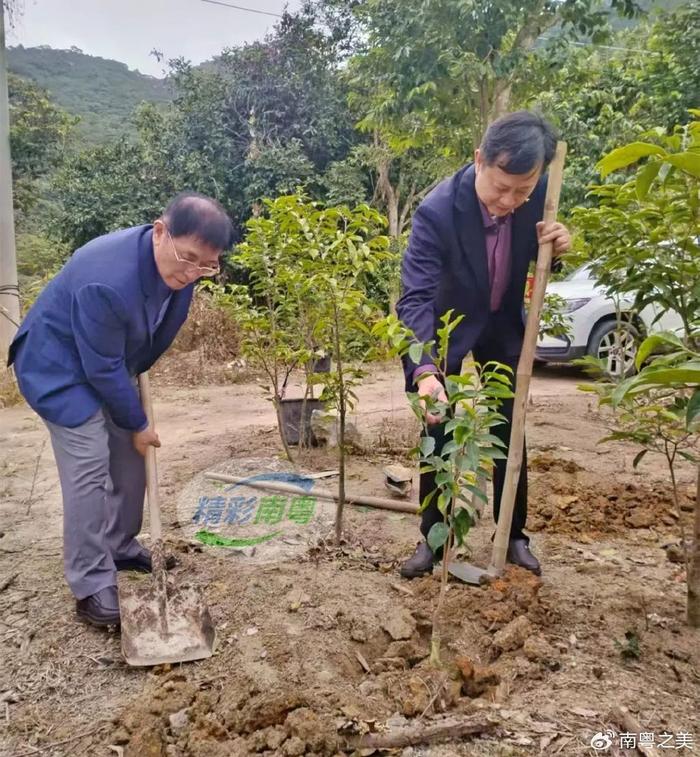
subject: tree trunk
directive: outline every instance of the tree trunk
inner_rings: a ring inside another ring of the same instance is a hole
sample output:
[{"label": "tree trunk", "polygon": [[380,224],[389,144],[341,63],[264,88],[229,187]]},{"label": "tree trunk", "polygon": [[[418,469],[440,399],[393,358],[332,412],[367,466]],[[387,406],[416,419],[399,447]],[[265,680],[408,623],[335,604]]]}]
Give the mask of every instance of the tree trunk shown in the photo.
[{"label": "tree trunk", "polygon": [[345,440],[345,426],[346,404],[345,389],[343,372],[344,368],[340,340],[340,322],[337,301],[334,308],[334,347],[338,386],[338,406],[339,428],[338,448],[339,452],[339,470],[338,499],[336,507],[335,534],[336,544],[340,545],[343,531],[343,517],[345,502],[345,463],[346,459]]},{"label": "tree trunk", "polygon": [[[398,241],[402,228],[402,219],[400,211],[400,191],[392,185],[390,177],[391,157],[385,157],[378,164],[377,190],[386,207],[388,222],[388,228],[390,239]],[[399,295],[399,281],[397,280],[389,283],[389,312],[396,314],[396,305]],[[380,137],[375,132],[375,145],[380,145]]]},{"label": "tree trunk", "polygon": [[489,113],[489,123],[504,115],[509,111],[512,88],[512,84],[504,80],[499,80],[496,84],[493,99]]},{"label": "tree trunk", "polygon": [[689,627],[700,628],[700,465],[698,465],[697,473],[696,496],[694,519],[693,538],[690,550],[690,556],[688,561],[687,592],[687,615]]},{"label": "tree trunk", "polygon": [[391,162],[391,158],[384,158],[379,164],[377,186],[380,194],[386,206],[389,225],[389,234],[392,239],[397,239],[400,234],[400,225],[399,214],[400,196],[399,192],[391,183],[390,174]]},{"label": "tree trunk", "polygon": [[483,76],[479,83],[479,118],[478,123],[473,128],[473,140],[475,149],[480,145],[489,122],[489,118],[492,107],[487,76]]},{"label": "tree trunk", "polygon": [[295,466],[296,462],[292,454],[289,444],[287,443],[282,413],[281,399],[278,395],[273,398],[273,403],[275,408],[279,433],[286,454],[289,461]]}]

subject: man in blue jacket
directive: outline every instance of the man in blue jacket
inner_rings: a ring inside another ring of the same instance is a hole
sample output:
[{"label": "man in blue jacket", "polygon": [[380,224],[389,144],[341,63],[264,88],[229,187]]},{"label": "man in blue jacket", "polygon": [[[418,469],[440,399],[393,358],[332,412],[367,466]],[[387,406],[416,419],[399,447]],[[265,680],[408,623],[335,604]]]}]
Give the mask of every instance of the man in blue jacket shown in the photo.
[{"label": "man in blue jacket", "polygon": [[[440,317],[449,310],[465,316],[450,337],[447,374],[459,374],[464,357],[470,352],[479,364],[495,360],[510,366],[515,374],[524,335],[522,312],[528,266],[536,257],[539,243],[552,241],[555,256],[567,250],[570,244],[569,232],[558,222],[545,229],[541,223],[546,189],[545,171],[553,157],[557,139],[550,125],[536,114],[524,110],[501,117],[488,128],[473,162],[437,186],[415,211],[409,245],[402,262],[402,295],[397,305],[398,316],[422,343],[435,339]],[[508,552],[508,561],[540,574],[540,564],[529,548],[529,540],[524,531],[527,514],[527,463],[525,458],[518,484]],[[426,540],[420,541],[414,554],[402,565],[401,574],[408,579],[431,572],[436,558],[426,541],[431,528],[443,519],[434,498],[422,514],[421,531]],[[446,399],[431,356],[423,355],[419,366],[405,358],[406,390],[442,400]],[[498,460],[494,472],[494,514],[497,519],[505,476],[505,460]],[[508,422],[494,428],[494,432],[508,446],[513,406],[513,399],[504,401],[501,410]],[[446,441],[443,424],[429,413],[427,420],[438,451]],[[423,473],[420,478],[420,502],[435,488],[435,473]]]},{"label": "man in blue jacket", "polygon": [[141,528],[145,486],[145,454],[149,445],[161,446],[157,435],[148,425],[136,387],[136,375],[149,369],[170,345],[186,319],[197,279],[219,273],[219,255],[233,244],[233,227],[225,211],[215,200],[192,192],[178,195],[154,224],[125,229],[97,238],[76,251],[55,278],[44,289],[28,313],[10,347],[9,364],[13,364],[21,392],[49,429],[62,490],[64,513],[64,567],[66,579],[77,600],[78,616],[98,626],[119,623],[116,571],[126,569],[151,570],[150,553],[135,539]]}]

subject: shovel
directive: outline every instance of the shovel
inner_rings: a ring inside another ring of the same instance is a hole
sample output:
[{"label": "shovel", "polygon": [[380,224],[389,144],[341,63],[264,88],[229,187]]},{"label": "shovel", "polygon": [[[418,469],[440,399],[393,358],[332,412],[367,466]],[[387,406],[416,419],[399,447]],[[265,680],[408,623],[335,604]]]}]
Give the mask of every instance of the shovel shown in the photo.
[{"label": "shovel", "polygon": [[[467,583],[478,585],[502,574],[505,565],[514,507],[515,496],[522,465],[526,410],[535,351],[539,334],[539,322],[551,265],[553,246],[551,242],[539,246],[535,277],[521,353],[517,369],[514,405],[504,486],[490,564],[487,570],[467,563],[449,562],[448,571],[455,577]],[[556,221],[563,176],[563,169],[566,152],[566,142],[558,142],[555,155],[549,170],[543,220],[547,223]]]},{"label": "shovel", "polygon": [[[119,586],[119,599],[121,622],[122,652],[127,663],[133,666],[146,666],[195,660],[210,657],[214,650],[216,634],[208,609],[200,593],[191,586],[175,586],[166,574],[158,491],[155,447],[148,446],[145,463],[152,543],[152,575],[149,579],[125,582]],[[148,373],[139,375],[139,386],[143,405],[150,427],[155,429]]]}]

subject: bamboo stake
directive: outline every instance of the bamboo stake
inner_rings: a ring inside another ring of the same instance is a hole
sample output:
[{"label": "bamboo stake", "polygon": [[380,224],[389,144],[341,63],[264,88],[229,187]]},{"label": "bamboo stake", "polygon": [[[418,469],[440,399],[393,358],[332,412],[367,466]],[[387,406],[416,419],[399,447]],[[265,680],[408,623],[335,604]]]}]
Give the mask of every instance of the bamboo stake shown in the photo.
[{"label": "bamboo stake", "polygon": [[[553,244],[549,242],[539,246],[534,283],[527,320],[522,350],[517,367],[515,395],[508,456],[503,493],[500,504],[499,516],[489,573],[501,574],[505,566],[517,485],[522,467],[527,403],[535,351],[539,332],[539,322],[552,260]],[[559,141],[557,145],[555,156],[550,166],[545,201],[543,221],[549,223],[556,221],[563,176],[563,169],[566,152],[566,143]]]},{"label": "bamboo stake", "polygon": [[[248,478],[214,473],[207,473],[203,476],[207,479],[227,483],[242,484],[254,488],[291,494],[311,495],[317,498],[332,501],[338,501],[338,495],[324,490],[315,489],[311,492],[301,487],[281,482],[257,480],[252,481]],[[411,503],[395,501],[385,498],[361,495],[349,495],[345,494],[345,501],[350,504],[413,514],[419,513],[419,506]]]}]

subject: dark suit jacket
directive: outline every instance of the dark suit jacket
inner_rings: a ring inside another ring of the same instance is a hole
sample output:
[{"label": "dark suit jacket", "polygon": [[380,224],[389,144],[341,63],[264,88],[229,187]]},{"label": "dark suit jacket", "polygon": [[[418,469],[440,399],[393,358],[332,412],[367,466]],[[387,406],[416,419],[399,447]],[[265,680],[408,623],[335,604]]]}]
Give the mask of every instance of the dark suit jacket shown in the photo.
[{"label": "dark suit jacket", "polygon": [[[487,325],[498,337],[500,351],[508,355],[519,355],[524,332],[523,305],[528,265],[538,254],[536,223],[542,219],[547,177],[541,177],[529,200],[513,213],[512,227],[510,279],[498,313],[490,313],[490,285],[482,215],[475,189],[475,173],[473,165],[468,165],[438,185],[421,203],[414,214],[409,244],[403,259],[401,272],[402,294],[397,305],[399,319],[413,331],[418,341],[425,342],[435,339],[440,317],[448,310],[454,310],[453,317],[462,314],[466,316],[451,335],[448,356],[447,374],[459,373],[462,361],[468,352],[474,348]],[[414,391],[413,373],[417,366],[407,357],[403,360],[407,391]],[[433,364],[431,357],[425,354],[419,364]]]},{"label": "dark suit jacket", "polygon": [[153,257],[152,226],[140,226],[112,233],[93,240],[75,252],[56,277],[49,282],[26,316],[10,348],[8,364],[14,363],[20,389],[30,405],[40,416],[57,425],[72,427],[82,424],[104,405],[118,426],[132,431],[145,428],[146,418],[131,377],[150,368],[170,345],[187,316],[193,292],[193,285],[173,292],[160,326],[153,331],[163,299],[156,294],[164,287]]}]

